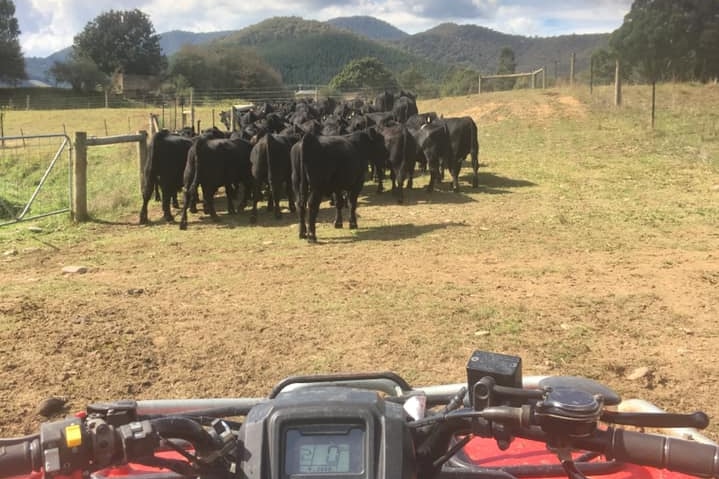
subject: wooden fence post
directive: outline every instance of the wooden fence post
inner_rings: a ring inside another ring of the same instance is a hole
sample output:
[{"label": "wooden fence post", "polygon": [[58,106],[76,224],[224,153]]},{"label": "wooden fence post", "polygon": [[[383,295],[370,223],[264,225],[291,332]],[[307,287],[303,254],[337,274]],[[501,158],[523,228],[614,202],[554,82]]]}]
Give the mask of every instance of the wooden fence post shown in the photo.
[{"label": "wooden fence post", "polygon": [[75,160],[73,166],[73,197],[71,206],[72,210],[71,214],[74,221],[78,222],[87,221],[89,217],[87,210],[87,132],[76,132],[75,139]]},{"label": "wooden fence post", "polygon": [[142,183],[143,175],[148,158],[148,142],[147,144],[148,135],[147,131],[141,130],[137,132],[142,138],[137,142],[138,148],[138,159],[140,178],[140,192],[142,195]]},{"label": "wooden fence post", "polygon": [[570,86],[574,87],[575,75],[575,71],[576,53],[572,52],[570,59]]},{"label": "wooden fence post", "polygon": [[615,68],[615,106],[621,106],[622,102],[622,82],[621,77],[620,62],[617,58]]},{"label": "wooden fence post", "polygon": [[481,88],[482,78],[481,73],[478,77],[478,94],[481,94]]}]

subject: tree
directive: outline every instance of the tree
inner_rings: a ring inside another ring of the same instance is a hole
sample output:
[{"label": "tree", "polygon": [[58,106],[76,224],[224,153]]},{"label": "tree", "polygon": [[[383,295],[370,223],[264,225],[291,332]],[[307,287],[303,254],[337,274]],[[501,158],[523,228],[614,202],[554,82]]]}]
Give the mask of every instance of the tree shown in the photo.
[{"label": "tree", "polygon": [[13,83],[27,78],[27,74],[25,68],[25,63],[20,46],[19,39],[20,32],[17,19],[15,17],[15,6],[12,0],[0,0],[0,81],[10,82]]},{"label": "tree", "polygon": [[382,62],[373,56],[350,61],[330,82],[329,87],[336,90],[346,90],[366,88],[370,88],[374,90],[394,90],[398,88],[398,84],[392,73],[387,70]]},{"label": "tree", "polygon": [[701,79],[705,81],[714,77],[719,73],[719,0],[635,0],[621,27],[613,32],[610,38],[610,47],[630,66],[634,68],[648,81],[653,84],[664,79],[681,80]]},{"label": "tree", "polygon": [[110,80],[108,76],[99,70],[96,64],[91,60],[87,58],[75,58],[72,54],[67,61],[63,62],[56,61],[48,72],[54,77],[57,82],[70,84],[73,90],[85,92],[94,91],[108,86]]},{"label": "tree", "polygon": [[453,69],[447,76],[440,87],[440,94],[443,96],[455,96],[476,93],[478,89],[478,82],[479,74],[475,71],[467,69]]},{"label": "tree", "polygon": [[636,69],[652,86],[651,115],[651,126],[654,126],[655,117],[656,83],[664,79],[681,80],[694,79],[698,76],[705,80],[711,75],[719,74],[719,67],[716,49],[719,44],[719,0],[635,0],[622,25],[610,36],[610,47],[617,53],[619,60]]},{"label": "tree", "polygon": [[170,60],[169,75],[174,78],[182,77],[190,86],[203,90],[220,89],[224,88],[233,89],[264,88],[269,89],[282,87],[282,76],[264,61],[253,50],[237,45],[227,45],[211,43],[206,45],[184,45]]},{"label": "tree", "polygon": [[686,0],[686,14],[689,19],[689,33],[691,45],[695,52],[694,71],[694,78],[704,82],[717,79],[719,75],[719,0]]},{"label": "tree", "polygon": [[76,59],[85,58],[92,60],[103,73],[111,75],[119,71],[129,74],[152,75],[158,74],[166,68],[166,59],[161,50],[159,39],[149,18],[141,10],[135,9],[127,11],[119,11],[111,10],[101,14],[86,25],[83,31],[74,38],[73,51]]},{"label": "tree", "polygon": [[432,98],[439,95],[439,89],[438,85],[430,81],[414,66],[401,72],[398,76],[398,82],[402,90],[414,92],[421,98]]},{"label": "tree", "polygon": [[401,72],[398,79],[400,85],[403,90],[416,91],[420,89],[425,80],[424,76],[413,66],[408,69]]},{"label": "tree", "polygon": [[[497,74],[501,75],[512,74],[516,73],[516,63],[514,51],[510,47],[505,47],[501,49],[498,65]],[[516,78],[504,78],[498,80],[497,90],[510,90],[514,88],[516,82]]]},{"label": "tree", "polygon": [[[607,85],[611,84],[615,81],[616,67],[616,54],[607,49],[601,48],[592,53],[591,59],[593,74],[593,82],[598,85],[602,84]],[[627,65],[620,65],[620,71],[623,80],[628,79],[631,68]]]}]

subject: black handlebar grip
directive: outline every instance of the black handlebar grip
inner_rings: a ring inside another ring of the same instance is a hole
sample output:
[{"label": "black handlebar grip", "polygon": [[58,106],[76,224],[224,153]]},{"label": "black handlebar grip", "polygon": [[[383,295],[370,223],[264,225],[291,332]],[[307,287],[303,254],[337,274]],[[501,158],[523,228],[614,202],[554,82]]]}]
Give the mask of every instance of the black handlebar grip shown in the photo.
[{"label": "black handlebar grip", "polygon": [[621,429],[615,429],[611,431],[610,445],[604,452],[608,458],[630,463],[650,466],[688,474],[713,477],[719,477],[719,446],[665,436],[629,431]]},{"label": "black handlebar grip", "polygon": [[0,477],[10,477],[23,475],[31,473],[36,461],[34,455],[37,449],[37,441],[23,441],[16,444],[0,446]]}]

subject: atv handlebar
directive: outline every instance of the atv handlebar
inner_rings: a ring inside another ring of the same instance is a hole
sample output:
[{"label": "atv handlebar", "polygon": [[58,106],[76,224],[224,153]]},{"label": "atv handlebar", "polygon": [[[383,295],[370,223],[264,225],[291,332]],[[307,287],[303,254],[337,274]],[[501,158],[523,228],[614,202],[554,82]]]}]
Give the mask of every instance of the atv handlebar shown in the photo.
[{"label": "atv handlebar", "polygon": [[41,467],[39,449],[39,439],[28,439],[14,444],[0,445],[0,467],[3,477],[10,477],[28,474],[34,470],[39,470]]},{"label": "atv handlebar", "polygon": [[629,463],[648,466],[693,475],[709,477],[719,477],[719,447],[676,438],[620,429],[611,428],[601,434],[601,438],[599,442],[600,450],[607,458]]},{"label": "atv handlebar", "polygon": [[[470,363],[467,385],[452,394],[441,388],[414,389],[397,376],[386,373],[319,377],[315,384],[307,376],[282,381],[267,398],[150,402],[121,401],[88,406],[86,414],[42,424],[39,435],[0,440],[0,478],[20,477],[42,469],[46,477],[69,476],[78,471],[91,472],[130,462],[169,469],[181,477],[230,479],[270,477],[268,467],[297,468],[294,473],[287,472],[281,477],[292,477],[313,472],[312,477],[327,477],[293,463],[300,451],[314,451],[330,438],[341,443],[348,457],[357,452],[366,459],[364,473],[352,477],[385,479],[370,471],[382,470],[380,461],[400,462],[399,471],[416,469],[418,479],[480,477],[486,470],[467,464],[460,470],[447,461],[473,437],[493,438],[502,450],[509,448],[515,436],[542,443],[557,453],[568,476],[578,478],[570,450],[592,451],[612,460],[704,477],[719,477],[719,445],[623,429],[613,425],[630,424],[641,427],[706,427],[708,420],[705,414],[625,413],[605,409],[604,396],[614,405],[620,398],[606,387],[583,378],[564,377],[550,378],[524,389],[505,359],[489,356],[489,366]],[[419,394],[430,409],[419,414],[407,407]],[[154,456],[161,445],[175,450],[177,459]],[[375,384],[379,380],[382,395],[362,389]],[[242,423],[220,419],[243,415]],[[365,440],[374,447],[351,449]]]}]

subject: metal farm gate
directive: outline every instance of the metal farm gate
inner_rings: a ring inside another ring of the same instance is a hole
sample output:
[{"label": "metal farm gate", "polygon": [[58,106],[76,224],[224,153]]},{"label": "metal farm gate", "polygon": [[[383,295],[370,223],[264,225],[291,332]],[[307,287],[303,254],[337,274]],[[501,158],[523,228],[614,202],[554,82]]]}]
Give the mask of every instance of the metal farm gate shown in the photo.
[{"label": "metal farm gate", "polygon": [[72,189],[71,164],[72,160],[72,142],[66,134],[49,134],[45,135],[17,136],[0,137],[0,226],[14,224],[19,222],[57,214],[69,212],[71,207]]}]

